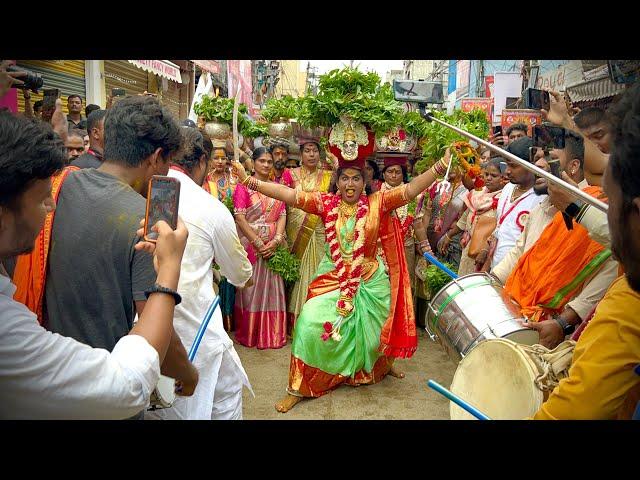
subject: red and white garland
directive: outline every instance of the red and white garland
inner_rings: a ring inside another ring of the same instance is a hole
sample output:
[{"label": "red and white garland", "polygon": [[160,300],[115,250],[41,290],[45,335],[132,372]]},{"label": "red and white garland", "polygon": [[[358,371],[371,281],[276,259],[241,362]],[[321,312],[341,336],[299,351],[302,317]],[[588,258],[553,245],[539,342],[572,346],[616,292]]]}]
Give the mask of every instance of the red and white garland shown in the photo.
[{"label": "red and white garland", "polygon": [[328,212],[325,225],[326,239],[329,244],[330,253],[338,274],[340,293],[336,306],[339,318],[332,324],[326,321],[323,326],[325,331],[321,336],[322,340],[326,340],[331,337],[336,341],[340,341],[341,337],[339,333],[340,327],[346,317],[350,315],[354,308],[353,301],[360,284],[362,275],[364,255],[364,245],[365,239],[364,230],[369,209],[368,197],[364,194],[359,197],[357,206],[353,253],[351,267],[347,271],[340,249],[336,224],[338,217],[341,195],[335,195],[326,199],[324,207]]}]

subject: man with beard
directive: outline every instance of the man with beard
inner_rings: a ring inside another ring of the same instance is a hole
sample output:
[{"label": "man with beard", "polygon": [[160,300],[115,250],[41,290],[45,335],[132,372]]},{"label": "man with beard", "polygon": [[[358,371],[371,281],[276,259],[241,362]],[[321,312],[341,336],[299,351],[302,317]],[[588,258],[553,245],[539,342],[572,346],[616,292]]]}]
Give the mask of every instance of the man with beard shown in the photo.
[{"label": "man with beard", "polygon": [[82,99],[78,94],[68,95],[68,103],[67,107],[69,112],[67,116],[68,124],[70,130],[74,128],[79,128],[85,130],[87,129],[87,123],[85,118],[83,118],[81,114],[82,110]]},{"label": "man with beard", "polygon": [[[613,283],[597,307],[593,318],[580,337],[576,345],[568,378],[562,379],[533,419],[603,419],[630,418],[637,404],[640,391],[640,378],[634,371],[640,363],[640,249],[640,165],[636,156],[640,148],[640,83],[627,90],[619,102],[609,111],[612,136],[612,153],[604,177],[604,189],[609,201],[607,217],[611,235],[611,250],[626,272]],[[550,185],[548,190],[554,204],[581,221],[582,225],[601,225],[602,214],[590,212],[574,197]]]},{"label": "man with beard", "polygon": [[74,129],[70,129],[69,133],[65,142],[65,146],[67,149],[68,157],[67,162],[71,163],[77,159],[84,154],[84,136],[86,135],[86,131],[76,128],[72,128]]},{"label": "man with beard", "polygon": [[[505,286],[505,290],[520,305],[522,313],[530,320],[525,325],[540,332],[540,344],[550,349],[554,348],[584,320],[588,317],[617,276],[618,265],[610,256],[610,251],[598,243],[588,238],[588,232],[582,225],[574,224],[572,230],[568,230],[561,214],[547,195],[547,180],[540,176],[533,187],[536,195],[544,195],[542,202],[532,210],[524,230],[514,246],[492,272]],[[549,160],[559,162],[561,168],[578,187],[594,196],[602,194],[600,187],[590,187],[584,179],[584,146],[582,138],[573,132],[565,131],[565,149],[554,149],[549,152]],[[538,149],[536,155],[536,165],[550,172],[543,149]]]},{"label": "man with beard", "polygon": [[274,163],[274,182],[293,188],[293,179],[290,170],[286,167],[288,159],[289,149],[289,143],[281,140],[279,141],[274,141],[270,146],[269,150],[272,155]]}]

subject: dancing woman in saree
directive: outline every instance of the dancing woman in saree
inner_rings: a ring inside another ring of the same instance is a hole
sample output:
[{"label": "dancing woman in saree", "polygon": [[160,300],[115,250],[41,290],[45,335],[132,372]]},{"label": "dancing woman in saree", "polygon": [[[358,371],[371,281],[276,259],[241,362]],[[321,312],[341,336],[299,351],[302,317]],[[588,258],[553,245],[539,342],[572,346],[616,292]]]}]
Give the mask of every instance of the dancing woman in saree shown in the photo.
[{"label": "dancing woman in saree", "polygon": [[[373,145],[373,132],[367,132],[370,141],[363,145],[355,141],[363,137],[352,130],[365,127],[347,124],[343,138],[329,148],[338,157],[337,188],[335,193],[305,192],[245,177],[238,164],[239,177],[253,189],[320,217],[325,226],[326,236],[325,255],[309,288],[308,296],[294,329],[287,396],[275,405],[278,411],[286,412],[305,397],[320,397],[343,383],[357,385],[377,383],[388,374],[403,377],[393,366],[393,359],[411,357],[417,348],[417,343],[411,291],[400,224],[390,213],[413,199],[436,179],[436,173],[446,169],[448,157],[429,170],[402,187],[384,192],[376,192],[368,196],[364,192],[364,160],[371,152],[366,145]],[[380,239],[389,267],[389,275],[385,271],[380,257],[376,257],[376,247]]]}]

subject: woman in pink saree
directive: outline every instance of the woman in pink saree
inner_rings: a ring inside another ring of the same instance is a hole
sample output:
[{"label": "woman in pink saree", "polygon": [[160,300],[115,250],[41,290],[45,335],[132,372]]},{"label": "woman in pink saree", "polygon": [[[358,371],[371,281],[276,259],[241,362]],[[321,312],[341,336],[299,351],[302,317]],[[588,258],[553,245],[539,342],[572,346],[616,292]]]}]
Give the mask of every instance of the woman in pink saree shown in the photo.
[{"label": "woman in pink saree", "polygon": [[[286,344],[287,318],[284,283],[281,277],[267,268],[267,260],[272,256],[279,245],[287,246],[284,233],[286,224],[286,210],[283,202],[273,199],[239,184],[233,195],[235,215],[240,241],[246,250],[253,267],[252,286],[237,291],[235,300],[234,317],[236,323],[235,338],[242,345],[259,349],[280,348]],[[273,167],[273,160],[271,155],[263,146],[254,151],[253,158],[256,178],[264,182],[269,181],[269,175]]]}]

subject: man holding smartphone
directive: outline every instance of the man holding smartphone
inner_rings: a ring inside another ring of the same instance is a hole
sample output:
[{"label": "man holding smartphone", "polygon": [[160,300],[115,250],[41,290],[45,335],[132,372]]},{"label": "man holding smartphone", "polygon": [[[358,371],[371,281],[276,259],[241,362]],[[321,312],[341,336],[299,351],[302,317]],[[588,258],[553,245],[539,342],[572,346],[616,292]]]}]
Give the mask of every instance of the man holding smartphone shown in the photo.
[{"label": "man holding smartphone", "polygon": [[[174,307],[177,297],[171,294],[155,293],[151,295],[137,325],[117,342],[112,352],[90,347],[73,339],[48,332],[38,324],[35,314],[13,298],[16,288],[0,264],[0,419],[125,419],[144,408],[159,377],[159,365],[163,362],[171,336]],[[48,213],[56,207],[51,194],[51,176],[62,168],[66,159],[63,143],[48,125],[0,111],[0,168],[4,173],[0,178],[0,262],[10,257],[31,252]],[[144,242],[135,246],[137,252],[144,250],[154,254],[157,270],[154,281],[170,290],[177,290],[181,260],[188,233],[183,223],[174,231],[164,224],[158,224],[159,238],[155,246]],[[101,314],[91,320],[95,322],[106,322],[110,320]]]},{"label": "man holding smartphone", "polygon": [[[131,330],[135,314],[141,315],[146,304],[146,292],[153,288],[155,276],[151,256],[134,249],[139,239],[134,232],[140,218],[144,217],[146,208],[145,199],[149,179],[154,175],[166,175],[171,157],[179,150],[181,143],[180,131],[170,112],[154,99],[146,97],[128,97],[115,104],[105,118],[104,161],[99,169],[85,169],[70,173],[60,189],[55,218],[51,232],[51,245],[45,289],[45,307],[47,326],[50,330],[76,339],[91,346],[112,350],[119,339]],[[183,383],[187,391],[194,391],[198,376],[178,337],[175,333],[166,359],[162,366],[162,373]],[[98,322],[95,318],[107,318]]]}]

